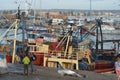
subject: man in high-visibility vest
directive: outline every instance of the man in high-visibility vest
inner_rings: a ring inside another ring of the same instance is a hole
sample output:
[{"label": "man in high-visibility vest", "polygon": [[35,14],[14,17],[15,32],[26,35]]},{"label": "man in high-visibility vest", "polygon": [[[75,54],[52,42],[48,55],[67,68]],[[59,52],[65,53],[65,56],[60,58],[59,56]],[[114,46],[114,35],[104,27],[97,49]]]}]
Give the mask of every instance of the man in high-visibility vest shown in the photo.
[{"label": "man in high-visibility vest", "polygon": [[24,74],[27,75],[25,74],[29,75],[28,70],[28,68],[30,61],[29,57],[26,55],[23,59],[22,61],[24,65]]}]

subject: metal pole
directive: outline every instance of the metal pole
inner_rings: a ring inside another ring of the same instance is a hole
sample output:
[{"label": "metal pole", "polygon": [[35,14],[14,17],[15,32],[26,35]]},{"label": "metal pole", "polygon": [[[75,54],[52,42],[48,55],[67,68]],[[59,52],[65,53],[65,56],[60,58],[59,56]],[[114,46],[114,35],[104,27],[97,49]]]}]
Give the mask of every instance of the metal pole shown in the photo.
[{"label": "metal pole", "polygon": [[80,40],[81,43],[83,41],[83,37],[82,32],[83,32],[82,27],[81,25],[80,30],[80,34],[81,40],[80,38],[81,42]]},{"label": "metal pole", "polygon": [[97,21],[97,25],[96,28],[97,26],[96,31],[96,51],[95,51],[97,55],[98,53],[98,23]]},{"label": "metal pole", "polygon": [[70,36],[68,36],[68,38],[65,51],[64,56],[65,58],[66,56],[69,44],[70,38]]},{"label": "metal pole", "polygon": [[119,52],[120,42],[118,40],[118,47],[117,54]]},{"label": "metal pole", "polygon": [[103,37],[101,25],[101,22],[99,22],[100,31],[101,39],[101,48],[102,54],[104,54],[103,51]]},{"label": "metal pole", "polygon": [[22,41],[24,44],[25,38],[25,30],[24,32],[25,26],[23,21],[23,19],[21,23],[23,24],[19,26],[23,27],[22,28]]},{"label": "metal pole", "polygon": [[16,36],[18,25],[18,19],[16,19],[16,23],[14,31],[14,43],[13,47],[14,45],[13,50],[12,58],[12,62],[13,64],[15,60],[16,48]]}]

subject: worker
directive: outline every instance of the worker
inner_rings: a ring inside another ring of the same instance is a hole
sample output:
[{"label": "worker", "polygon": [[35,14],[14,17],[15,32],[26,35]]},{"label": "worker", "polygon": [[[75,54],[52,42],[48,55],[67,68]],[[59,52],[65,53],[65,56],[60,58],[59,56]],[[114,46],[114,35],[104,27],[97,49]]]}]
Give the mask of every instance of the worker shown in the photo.
[{"label": "worker", "polygon": [[20,60],[20,64],[24,64],[23,63],[22,61],[25,56],[25,52],[23,51],[22,50],[19,54]]},{"label": "worker", "polygon": [[24,75],[29,75],[28,70],[29,65],[30,61],[29,57],[26,55],[28,54],[26,54],[22,61],[24,65]]},{"label": "worker", "polygon": [[34,71],[34,61],[36,60],[36,56],[32,53],[30,53],[30,63],[31,71],[32,75]]},{"label": "worker", "polygon": [[16,64],[18,62],[20,62],[20,57],[17,55],[15,55],[15,60]]},{"label": "worker", "polygon": [[115,69],[117,76],[118,80],[120,80],[120,58],[118,57],[116,62],[115,63]]},{"label": "worker", "polygon": [[80,69],[84,70],[88,70],[88,64],[84,59],[80,59],[82,60],[79,60],[79,65]]}]

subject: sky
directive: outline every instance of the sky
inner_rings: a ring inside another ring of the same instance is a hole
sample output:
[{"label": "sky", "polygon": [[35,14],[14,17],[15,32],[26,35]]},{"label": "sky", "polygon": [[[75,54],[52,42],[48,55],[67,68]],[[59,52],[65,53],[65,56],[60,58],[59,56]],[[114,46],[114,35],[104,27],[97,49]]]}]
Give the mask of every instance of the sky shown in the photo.
[{"label": "sky", "polygon": [[[28,7],[32,8],[33,10],[33,8],[38,9],[76,9],[89,10],[90,8],[90,0],[0,0],[0,10],[16,9],[17,9],[17,8],[20,3],[21,8],[24,9],[28,9]],[[91,0],[91,4],[92,10],[120,10],[120,0]]]}]

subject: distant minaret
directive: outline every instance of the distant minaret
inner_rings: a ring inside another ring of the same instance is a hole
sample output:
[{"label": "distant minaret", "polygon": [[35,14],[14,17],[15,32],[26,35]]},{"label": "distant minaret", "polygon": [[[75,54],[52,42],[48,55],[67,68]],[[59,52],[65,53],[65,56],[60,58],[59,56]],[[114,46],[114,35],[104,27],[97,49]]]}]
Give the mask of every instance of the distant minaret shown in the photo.
[{"label": "distant minaret", "polygon": [[91,2],[93,1],[90,0],[90,13],[89,17],[90,15],[90,21],[92,18],[92,3]]}]

